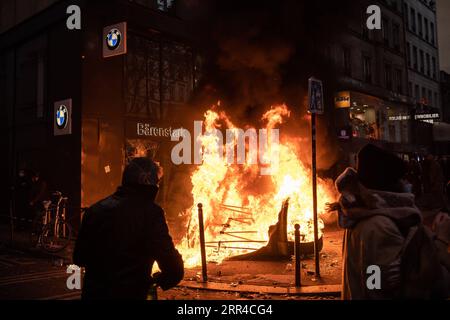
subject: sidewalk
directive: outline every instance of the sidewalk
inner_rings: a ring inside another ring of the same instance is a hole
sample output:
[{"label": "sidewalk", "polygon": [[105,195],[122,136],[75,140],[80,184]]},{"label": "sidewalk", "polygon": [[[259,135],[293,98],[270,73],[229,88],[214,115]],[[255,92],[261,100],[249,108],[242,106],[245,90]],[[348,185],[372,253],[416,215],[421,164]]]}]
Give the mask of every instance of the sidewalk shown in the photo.
[{"label": "sidewalk", "polygon": [[72,256],[74,244],[74,240],[72,240],[68,247],[62,251],[57,253],[52,254],[48,253],[43,250],[36,248],[31,247],[30,238],[30,233],[25,231],[15,231],[13,235],[13,240],[11,243],[11,229],[9,224],[0,224],[0,247],[7,247],[15,249],[26,252],[35,257],[55,259],[55,260],[62,259],[61,264],[68,264],[72,263]]},{"label": "sidewalk", "polygon": [[208,283],[201,282],[201,267],[190,268],[185,270],[185,280],[178,286],[188,288],[215,291],[241,292],[296,296],[315,295],[340,296],[342,264],[342,250],[343,230],[335,230],[324,231],[324,246],[320,256],[320,266],[321,276],[318,280],[315,276],[315,270],[313,257],[307,257],[302,260],[302,288],[297,290],[294,286],[295,281],[293,261],[225,261],[219,264],[213,263],[207,263]]}]

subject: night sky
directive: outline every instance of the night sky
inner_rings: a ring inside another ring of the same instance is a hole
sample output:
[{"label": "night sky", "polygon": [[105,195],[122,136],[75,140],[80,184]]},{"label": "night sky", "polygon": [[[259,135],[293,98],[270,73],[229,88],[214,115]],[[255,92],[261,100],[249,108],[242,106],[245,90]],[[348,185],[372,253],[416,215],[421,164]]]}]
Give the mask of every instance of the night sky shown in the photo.
[{"label": "night sky", "polygon": [[438,27],[438,33],[440,52],[440,69],[450,73],[450,0],[437,0]]}]

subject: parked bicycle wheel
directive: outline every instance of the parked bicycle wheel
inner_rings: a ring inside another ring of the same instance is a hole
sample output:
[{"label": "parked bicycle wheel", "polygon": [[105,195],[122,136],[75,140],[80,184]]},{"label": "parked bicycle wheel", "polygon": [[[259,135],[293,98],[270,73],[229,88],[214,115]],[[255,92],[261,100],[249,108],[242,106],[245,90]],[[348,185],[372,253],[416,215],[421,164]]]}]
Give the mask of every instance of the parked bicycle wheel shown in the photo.
[{"label": "parked bicycle wheel", "polygon": [[41,236],[42,249],[50,253],[55,253],[64,250],[69,244],[71,239],[72,231],[70,224],[60,219],[57,223],[52,223],[48,224],[43,228]]}]

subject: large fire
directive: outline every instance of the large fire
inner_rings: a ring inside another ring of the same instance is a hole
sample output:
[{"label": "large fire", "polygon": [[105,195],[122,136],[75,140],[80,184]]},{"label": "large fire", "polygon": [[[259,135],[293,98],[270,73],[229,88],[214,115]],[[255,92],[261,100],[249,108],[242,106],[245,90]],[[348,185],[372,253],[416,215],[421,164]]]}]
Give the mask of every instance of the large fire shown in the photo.
[{"label": "large fire", "polygon": [[[311,172],[300,160],[298,155],[306,150],[301,150],[297,138],[280,132],[280,142],[276,145],[268,145],[265,155],[271,164],[272,174],[263,178],[260,174],[260,165],[247,164],[241,165],[230,165],[217,147],[217,137],[205,135],[199,137],[203,150],[203,161],[191,175],[193,203],[192,207],[181,215],[189,216],[184,239],[176,246],[183,256],[186,267],[193,267],[201,264],[199,240],[197,203],[203,204],[206,245],[208,261],[221,262],[224,258],[253,251],[265,245],[269,238],[268,230],[270,226],[276,223],[283,201],[289,198],[288,237],[292,240],[294,236],[294,225],[298,222],[301,226],[302,241],[313,241],[313,214]],[[229,116],[224,112],[217,111],[217,106],[205,112],[204,127],[205,133],[214,129],[236,129]],[[260,118],[267,130],[272,130],[290,117],[290,110],[284,105],[273,107]],[[318,179],[318,213],[324,212],[326,204],[335,200],[334,189],[331,181]],[[225,146],[225,148],[235,148],[235,141]],[[319,230],[323,229],[323,224],[320,219]],[[278,157],[278,161],[270,161]]]}]

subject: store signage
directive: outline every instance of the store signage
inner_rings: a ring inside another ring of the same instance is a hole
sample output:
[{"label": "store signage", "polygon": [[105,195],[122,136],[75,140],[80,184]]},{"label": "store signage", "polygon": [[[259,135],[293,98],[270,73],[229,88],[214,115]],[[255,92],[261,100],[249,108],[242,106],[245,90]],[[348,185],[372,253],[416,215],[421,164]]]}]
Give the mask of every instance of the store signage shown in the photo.
[{"label": "store signage", "polygon": [[410,118],[410,116],[408,115],[397,115],[393,116],[389,116],[389,121],[400,121],[409,120]]},{"label": "store signage", "polygon": [[430,113],[426,114],[416,114],[415,117],[416,120],[432,120],[439,119],[440,117],[439,113]]},{"label": "store signage", "polygon": [[64,135],[68,135],[72,133],[72,126],[71,122],[72,112],[72,99],[68,99],[64,100],[58,101],[54,103],[54,135],[57,136]]},{"label": "store signage", "polygon": [[352,128],[351,126],[347,126],[338,129],[338,138],[344,140],[350,140],[352,137]]},{"label": "store signage", "polygon": [[172,137],[180,138],[181,133],[182,134],[183,130],[178,130],[181,128],[174,128],[171,126],[166,127],[153,124],[143,121],[128,121],[126,128],[127,137],[132,138],[146,138],[158,140],[164,139],[171,140]]},{"label": "store signage", "polygon": [[347,108],[351,107],[351,103],[350,92],[348,91],[341,91],[343,92],[338,92],[336,97],[335,98],[335,107],[338,108]]},{"label": "store signage", "polygon": [[[414,117],[415,120],[426,121],[439,119],[440,117],[439,113],[429,113],[425,114],[416,114]],[[411,118],[411,116],[407,115],[396,115],[392,116],[389,116],[389,121],[399,121],[410,120]]]},{"label": "store signage", "polygon": [[125,21],[120,23],[108,26],[103,29],[103,57],[106,58],[126,54],[127,52],[127,25]]},{"label": "store signage", "polygon": [[156,137],[160,137],[171,138],[172,136],[176,137],[180,134],[181,130],[173,130],[172,127],[167,128],[163,128],[155,126],[150,125],[152,124],[146,123],[142,123],[138,122],[136,125],[136,132],[137,136]]}]

